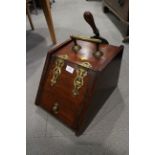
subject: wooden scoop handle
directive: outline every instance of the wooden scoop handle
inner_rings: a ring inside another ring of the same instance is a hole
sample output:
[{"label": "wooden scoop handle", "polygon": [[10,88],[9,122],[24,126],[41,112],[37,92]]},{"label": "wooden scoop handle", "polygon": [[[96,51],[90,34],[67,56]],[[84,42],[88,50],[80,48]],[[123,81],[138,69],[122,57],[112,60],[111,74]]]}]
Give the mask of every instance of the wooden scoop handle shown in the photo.
[{"label": "wooden scoop handle", "polygon": [[99,30],[98,30],[94,21],[94,19],[92,13],[88,11],[85,11],[83,16],[86,21],[91,27],[93,31],[96,36],[99,36]]}]

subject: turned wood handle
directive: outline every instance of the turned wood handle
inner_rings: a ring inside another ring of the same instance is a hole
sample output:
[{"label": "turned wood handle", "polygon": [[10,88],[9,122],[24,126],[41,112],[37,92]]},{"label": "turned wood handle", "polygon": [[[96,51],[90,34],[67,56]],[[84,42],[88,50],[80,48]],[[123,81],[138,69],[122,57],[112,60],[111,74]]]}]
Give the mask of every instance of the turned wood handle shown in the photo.
[{"label": "turned wood handle", "polygon": [[84,12],[84,15],[83,16],[86,21],[91,27],[96,36],[99,36],[99,32],[94,21],[94,19],[92,13],[88,11]]}]

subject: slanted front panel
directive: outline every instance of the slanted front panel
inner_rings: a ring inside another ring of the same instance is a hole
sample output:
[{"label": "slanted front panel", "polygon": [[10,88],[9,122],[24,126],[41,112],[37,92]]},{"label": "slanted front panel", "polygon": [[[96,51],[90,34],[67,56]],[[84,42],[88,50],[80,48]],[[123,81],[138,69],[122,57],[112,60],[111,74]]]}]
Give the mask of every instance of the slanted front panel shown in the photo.
[{"label": "slanted front panel", "polygon": [[86,68],[67,61],[67,60],[62,59],[57,57],[52,57],[47,70],[45,74],[45,78],[43,83],[42,85],[41,92],[39,96],[39,105],[41,106],[52,114],[59,119],[72,128],[76,128],[77,121],[85,99],[87,94],[88,84],[90,80],[89,71],[90,70]]},{"label": "slanted front panel", "polygon": [[[56,66],[56,62],[58,58],[54,58],[51,62],[47,73],[45,83],[44,81],[43,89],[50,91],[52,95],[53,94],[56,95],[65,100],[72,102],[74,102],[74,105],[70,105],[76,108],[77,108],[81,105],[85,97],[86,92],[88,84],[89,79],[88,72],[89,69],[84,68],[78,65],[71,63],[67,61],[64,61],[64,64],[62,68],[61,67],[61,72],[59,76],[54,84],[53,85],[52,80],[56,73],[55,70]],[[76,82],[79,83],[77,93],[75,96],[74,91],[74,90],[76,86],[75,82],[76,78],[79,78],[79,81]],[[81,74],[77,71],[80,69],[84,70],[84,73],[80,73],[82,74],[86,74],[81,77],[79,74]],[[67,68],[69,67],[71,71],[67,71]]]}]

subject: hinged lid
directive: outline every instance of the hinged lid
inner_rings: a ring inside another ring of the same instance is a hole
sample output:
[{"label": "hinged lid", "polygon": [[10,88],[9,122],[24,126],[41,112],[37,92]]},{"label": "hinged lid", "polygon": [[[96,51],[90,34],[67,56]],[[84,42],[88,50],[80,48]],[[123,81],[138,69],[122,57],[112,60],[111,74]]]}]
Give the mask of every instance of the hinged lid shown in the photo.
[{"label": "hinged lid", "polygon": [[[94,51],[96,51],[96,45],[95,43],[79,40],[77,41],[78,45],[80,45],[81,48],[76,53],[73,49],[74,44],[72,40],[70,40],[63,45],[64,46],[59,46],[59,48],[55,51],[54,55],[61,58],[69,61],[76,64],[84,66],[84,67],[89,68],[95,71],[100,71],[106,67],[106,66],[118,53],[123,51],[123,46],[121,46],[119,47],[107,44],[100,44],[99,47],[100,52],[102,52],[102,56],[99,59],[93,56]],[[86,66],[84,65],[82,64],[86,64]],[[88,67],[87,66],[88,63]]]}]

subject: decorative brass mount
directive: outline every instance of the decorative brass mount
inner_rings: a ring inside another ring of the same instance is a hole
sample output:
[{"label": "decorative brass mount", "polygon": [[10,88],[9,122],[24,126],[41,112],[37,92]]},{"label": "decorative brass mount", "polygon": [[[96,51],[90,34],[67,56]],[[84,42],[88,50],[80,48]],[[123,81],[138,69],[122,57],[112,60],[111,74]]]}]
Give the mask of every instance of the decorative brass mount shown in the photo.
[{"label": "decorative brass mount", "polygon": [[98,59],[100,59],[103,54],[101,51],[97,50],[98,51],[93,52],[93,56]]},{"label": "decorative brass mount", "polygon": [[58,55],[58,57],[55,62],[55,66],[53,70],[53,76],[51,80],[51,86],[53,86],[57,81],[60,76],[62,67],[64,66],[64,60],[67,60],[68,59],[68,55],[66,54],[64,55]]},{"label": "decorative brass mount", "polygon": [[80,93],[78,92],[79,90],[83,85],[83,80],[86,75],[87,75],[87,71],[86,70],[82,68],[78,68],[76,71],[77,75],[75,79],[73,84],[74,84],[73,92],[72,90],[74,96],[78,95]]},{"label": "decorative brass mount", "polygon": [[78,64],[86,68],[92,68],[92,66],[89,62],[85,61],[86,62],[82,62]]},{"label": "decorative brass mount", "polygon": [[[79,94],[79,92],[78,92],[81,87],[82,87],[84,83],[83,80],[84,78],[87,74],[87,69],[85,68],[92,68],[92,65],[88,62],[87,61],[79,63],[78,69],[76,71],[77,74],[75,79],[73,83],[74,87],[72,93],[73,91],[73,95],[75,95],[75,96]],[[62,66],[63,68],[65,59],[68,59],[68,55],[59,55],[57,59],[55,61],[55,66],[53,70],[53,76],[51,80],[51,85],[52,87],[55,83],[56,84],[57,81],[61,74]]]},{"label": "decorative brass mount", "polygon": [[66,54],[62,54],[64,55],[58,55],[59,58],[66,60],[68,59],[68,55]]},{"label": "decorative brass mount", "polygon": [[51,86],[53,86],[57,81],[61,73],[61,70],[64,65],[64,60],[59,58],[57,58],[55,62],[55,66],[53,70],[53,76],[51,80]]},{"label": "decorative brass mount", "polygon": [[104,54],[99,50],[99,44],[103,43],[102,42],[102,40],[94,38],[92,38],[84,36],[71,36],[72,41],[73,39],[74,45],[72,48],[74,52],[78,52],[81,48],[81,46],[77,44],[77,40],[88,41],[89,42],[96,43],[96,51],[93,52],[93,56],[98,59],[102,57],[101,56]]},{"label": "decorative brass mount", "polygon": [[82,66],[83,66],[83,67],[81,67],[79,66],[80,67],[76,70],[77,75],[76,76],[73,84],[74,86],[73,91],[72,91],[74,96],[78,95],[79,93],[79,89],[83,86],[84,82],[84,80],[83,82],[84,78],[87,74],[87,70],[84,68],[82,68],[85,67],[87,68],[91,68],[93,66],[88,62],[83,62],[79,64]]}]

